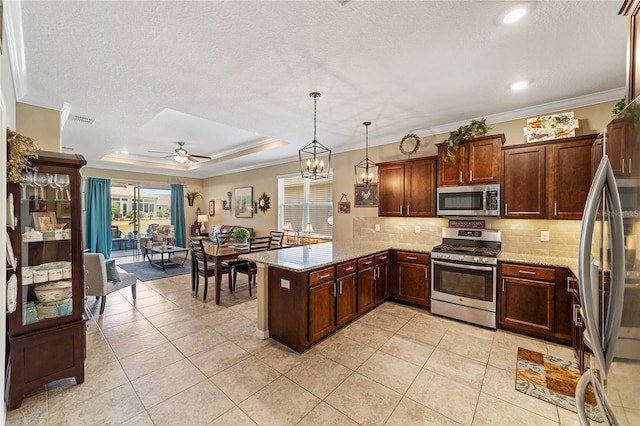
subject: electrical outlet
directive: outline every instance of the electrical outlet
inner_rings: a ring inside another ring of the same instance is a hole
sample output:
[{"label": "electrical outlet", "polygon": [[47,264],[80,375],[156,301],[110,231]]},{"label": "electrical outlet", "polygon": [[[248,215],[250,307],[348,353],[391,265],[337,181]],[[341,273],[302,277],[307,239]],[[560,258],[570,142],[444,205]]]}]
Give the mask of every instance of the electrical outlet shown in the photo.
[{"label": "electrical outlet", "polygon": [[420,234],[421,232],[421,227],[419,226],[415,226],[415,232],[416,234]]},{"label": "electrical outlet", "polygon": [[281,287],[286,289],[290,289],[290,281],[286,279],[281,279]]},{"label": "electrical outlet", "polygon": [[380,231],[380,224],[375,224],[375,231],[378,232]]},{"label": "electrical outlet", "polygon": [[540,236],[540,241],[545,242],[549,242],[550,236],[549,231],[541,231]]}]

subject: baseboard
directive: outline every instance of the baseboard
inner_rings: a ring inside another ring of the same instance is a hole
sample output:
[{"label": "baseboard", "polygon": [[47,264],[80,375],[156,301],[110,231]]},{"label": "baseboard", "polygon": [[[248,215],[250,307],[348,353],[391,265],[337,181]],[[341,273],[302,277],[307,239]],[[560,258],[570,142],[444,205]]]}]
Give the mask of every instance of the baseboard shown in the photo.
[{"label": "baseboard", "polygon": [[264,340],[269,338],[269,331],[267,330],[264,331],[257,328],[256,329],[255,334],[259,339]]}]

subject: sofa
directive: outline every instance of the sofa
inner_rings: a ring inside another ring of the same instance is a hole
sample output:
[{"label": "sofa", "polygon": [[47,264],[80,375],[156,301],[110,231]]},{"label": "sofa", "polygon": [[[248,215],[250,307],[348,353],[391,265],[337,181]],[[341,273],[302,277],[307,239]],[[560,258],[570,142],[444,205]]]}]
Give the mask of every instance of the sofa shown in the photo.
[{"label": "sofa", "polygon": [[[209,230],[209,235],[212,241],[216,241],[215,235],[221,232],[228,233],[233,236],[233,232],[238,228],[244,228],[248,230],[250,234],[250,237],[255,237],[255,232],[253,228],[248,227],[240,225],[215,225]],[[221,243],[225,243],[227,241],[221,241]],[[233,240],[233,237],[230,238]]]},{"label": "sofa", "polygon": [[149,227],[151,228],[146,236],[141,236],[140,241],[140,246],[141,250],[145,248],[149,242],[152,246],[156,245],[160,245],[164,243],[168,245],[175,245],[176,240],[174,233],[174,225],[164,225],[154,224]]}]

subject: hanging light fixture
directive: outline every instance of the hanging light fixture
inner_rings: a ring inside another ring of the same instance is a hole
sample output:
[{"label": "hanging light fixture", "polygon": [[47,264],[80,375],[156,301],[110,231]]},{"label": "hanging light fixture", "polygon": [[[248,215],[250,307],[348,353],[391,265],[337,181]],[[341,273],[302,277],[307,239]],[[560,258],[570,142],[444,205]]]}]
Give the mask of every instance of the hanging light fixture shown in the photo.
[{"label": "hanging light fixture", "polygon": [[331,151],[316,140],[316,110],[317,98],[321,96],[321,94],[317,92],[312,92],[308,95],[314,98],[314,138],[312,142],[299,150],[300,167],[302,178],[314,179],[328,178],[330,166]]},{"label": "hanging light fixture", "polygon": [[365,159],[361,161],[354,166],[355,172],[356,184],[363,184],[369,186],[375,182],[375,177],[377,174],[377,164],[368,158],[368,126],[372,124],[371,122],[362,122],[366,129],[366,142]]}]

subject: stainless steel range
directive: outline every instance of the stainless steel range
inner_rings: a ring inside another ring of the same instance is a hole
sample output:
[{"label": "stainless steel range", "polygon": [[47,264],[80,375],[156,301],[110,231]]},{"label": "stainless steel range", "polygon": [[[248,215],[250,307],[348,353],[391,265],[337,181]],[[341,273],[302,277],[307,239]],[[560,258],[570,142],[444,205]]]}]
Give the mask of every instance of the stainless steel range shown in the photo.
[{"label": "stainless steel range", "polygon": [[496,300],[497,258],[501,250],[501,230],[476,229],[442,228],[443,243],[432,249],[431,256],[432,275],[431,282],[431,313],[438,314],[496,329]]}]

